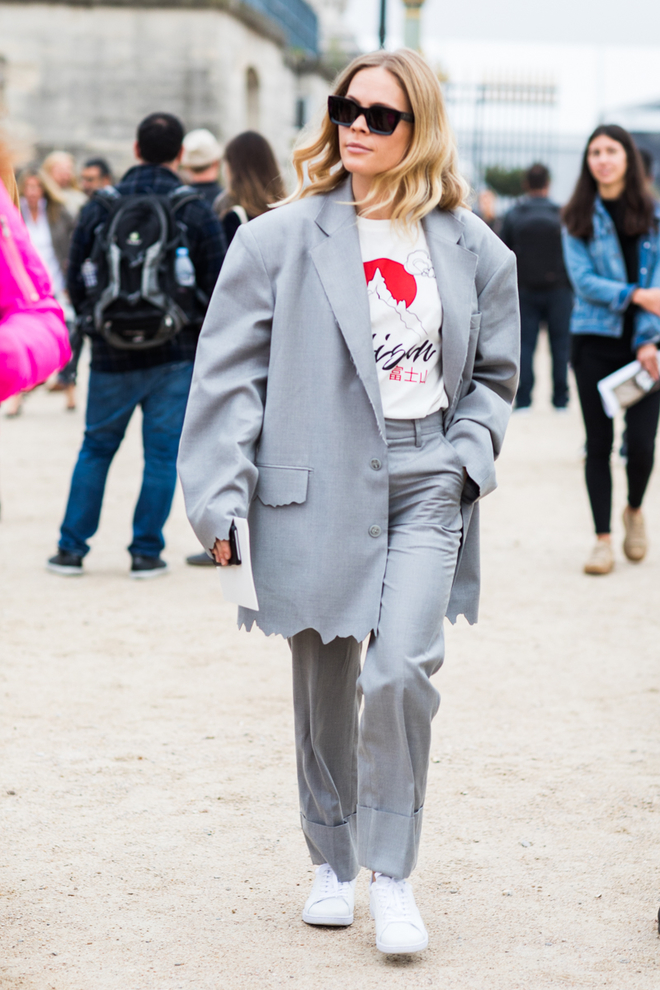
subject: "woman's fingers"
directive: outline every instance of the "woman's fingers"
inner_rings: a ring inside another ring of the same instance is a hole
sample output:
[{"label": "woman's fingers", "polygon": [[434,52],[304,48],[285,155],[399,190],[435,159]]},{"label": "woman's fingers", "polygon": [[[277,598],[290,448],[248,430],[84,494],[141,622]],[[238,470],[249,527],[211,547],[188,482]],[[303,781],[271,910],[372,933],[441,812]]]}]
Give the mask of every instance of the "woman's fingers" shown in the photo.
[{"label": "woman's fingers", "polygon": [[216,540],[212,551],[215,561],[222,566],[226,566],[231,556],[231,551],[229,541],[225,540]]},{"label": "woman's fingers", "polygon": [[648,362],[645,367],[648,372],[655,381],[658,381],[660,378],[660,372],[658,362],[657,353],[656,351],[656,355],[648,360]]},{"label": "woman's fingers", "polygon": [[644,369],[657,382],[660,378],[660,372],[658,362],[658,352],[655,344],[647,344],[639,348],[637,352],[637,358]]}]

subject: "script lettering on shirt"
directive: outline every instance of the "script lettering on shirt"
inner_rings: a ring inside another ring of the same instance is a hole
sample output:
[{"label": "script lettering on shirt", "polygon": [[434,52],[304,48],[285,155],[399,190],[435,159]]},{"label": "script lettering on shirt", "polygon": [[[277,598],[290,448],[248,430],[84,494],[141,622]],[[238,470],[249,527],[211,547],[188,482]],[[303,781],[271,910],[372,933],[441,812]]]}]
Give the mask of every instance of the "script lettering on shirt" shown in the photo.
[{"label": "script lettering on shirt", "polygon": [[[399,343],[388,349],[385,343],[374,349],[376,364],[381,364],[384,371],[390,371],[405,360],[414,362],[421,360],[425,363],[431,361],[438,352],[432,341],[428,340],[422,343],[413,345],[407,350]],[[386,334],[386,341],[389,341],[390,334]],[[375,332],[371,338],[375,340],[376,336]]]}]

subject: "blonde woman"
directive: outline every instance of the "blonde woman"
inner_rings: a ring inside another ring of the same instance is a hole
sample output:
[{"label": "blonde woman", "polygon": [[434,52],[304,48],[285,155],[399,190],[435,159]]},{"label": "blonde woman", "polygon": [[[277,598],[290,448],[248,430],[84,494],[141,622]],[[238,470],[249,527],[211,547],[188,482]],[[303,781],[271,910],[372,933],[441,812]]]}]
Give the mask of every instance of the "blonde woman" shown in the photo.
[{"label": "blonde woman", "polygon": [[39,253],[47,269],[51,279],[54,295],[59,298],[64,295],[70,243],[74,226],[74,222],[64,203],[64,199],[59,189],[42,170],[29,167],[20,172],[18,183],[22,213],[32,242]]},{"label": "blonde woman", "polygon": [[[466,196],[438,82],[419,54],[405,50],[359,56],[339,77],[319,133],[293,154],[300,185],[287,204],[240,227],[229,251],[201,335],[179,460],[188,513],[201,544],[224,566],[230,558],[229,530],[233,517],[248,517],[259,610],[240,609],[239,622],[287,637],[291,646],[301,823],[309,851],[318,871],[302,914],[308,925],[352,924],[355,880],[361,866],[371,871],[370,900],[378,949],[389,954],[424,950],[429,939],[408,881],[419,850],[433,716],[440,697],[431,679],[444,661],[443,619],[462,613],[474,623],[479,599],[477,501],[495,488],[495,468],[516,387],[519,331],[514,257],[491,231],[462,205]],[[361,666],[361,642],[369,643]]]},{"label": "blonde woman", "polygon": [[76,176],[75,161],[72,155],[68,152],[56,150],[50,153],[44,160],[42,164],[42,170],[58,188],[67,210],[73,218],[77,219],[78,214],[87,201],[87,196],[80,188]]}]

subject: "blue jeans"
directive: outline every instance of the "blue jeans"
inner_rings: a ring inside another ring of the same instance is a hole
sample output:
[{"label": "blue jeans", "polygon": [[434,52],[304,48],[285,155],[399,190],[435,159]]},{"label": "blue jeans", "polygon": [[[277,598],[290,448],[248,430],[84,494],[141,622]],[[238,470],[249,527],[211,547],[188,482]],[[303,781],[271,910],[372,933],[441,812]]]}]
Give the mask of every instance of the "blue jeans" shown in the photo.
[{"label": "blue jeans", "polygon": [[107,474],[112,460],[122,441],[135,408],[140,404],[143,415],[144,468],[142,486],[133,518],[133,540],[128,549],[132,556],[158,557],[165,545],[162,530],[170,511],[176,483],[176,460],[194,363],[187,361],[160,365],[152,368],[116,373],[90,371],[85,436],[74,472],[59,544],[60,549],[83,556],[89,552],[88,540],[98,528]]},{"label": "blue jeans", "polygon": [[551,400],[556,408],[564,408],[568,402],[568,381],[567,374],[570,345],[570,320],[573,304],[573,294],[571,288],[565,287],[537,291],[519,287],[521,318],[521,356],[520,379],[516,400],[516,408],[527,407],[531,405],[534,382],[533,361],[541,321],[547,323],[552,362],[553,395]]}]

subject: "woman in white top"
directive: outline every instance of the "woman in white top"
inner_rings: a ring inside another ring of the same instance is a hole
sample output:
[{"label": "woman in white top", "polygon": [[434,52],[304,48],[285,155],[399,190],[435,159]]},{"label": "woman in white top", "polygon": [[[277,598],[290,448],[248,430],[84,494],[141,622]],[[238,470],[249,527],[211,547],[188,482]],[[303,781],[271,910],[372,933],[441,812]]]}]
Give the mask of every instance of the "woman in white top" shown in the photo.
[{"label": "woman in white top", "polygon": [[[300,184],[289,203],[240,227],[230,248],[201,335],[178,461],[189,517],[202,544],[222,566],[231,560],[228,538],[233,517],[248,517],[258,609],[240,608],[240,622],[288,637],[291,646],[301,821],[309,852],[318,870],[302,916],[309,925],[352,924],[355,878],[361,865],[371,871],[370,900],[378,949],[389,954],[424,950],[429,939],[407,879],[417,861],[433,719],[440,700],[431,678],[444,660],[443,620],[460,612],[475,622],[478,596],[477,500],[496,486],[494,469],[516,388],[519,331],[514,257],[487,226],[462,206],[467,189],[459,175],[438,81],[419,54],[404,50],[360,56],[339,77],[320,132],[293,154]],[[361,668],[360,643],[369,641]]]},{"label": "woman in white top", "polygon": [[[40,169],[26,168],[19,175],[18,184],[21,211],[32,243],[39,255],[50,277],[54,297],[63,307],[68,321],[74,315],[69,302],[65,286],[69,247],[75,223],[64,205],[64,200],[57,187]],[[23,393],[18,393],[8,401],[6,411],[8,417],[19,415],[22,405]],[[66,409],[75,409],[75,389],[73,384],[66,389]]]},{"label": "woman in white top", "polygon": [[27,168],[19,175],[19,190],[21,197],[21,209],[32,243],[39,254],[50,276],[54,295],[59,301],[64,296],[69,247],[74,225],[74,221],[64,205],[64,200],[59,191],[39,169]]}]

